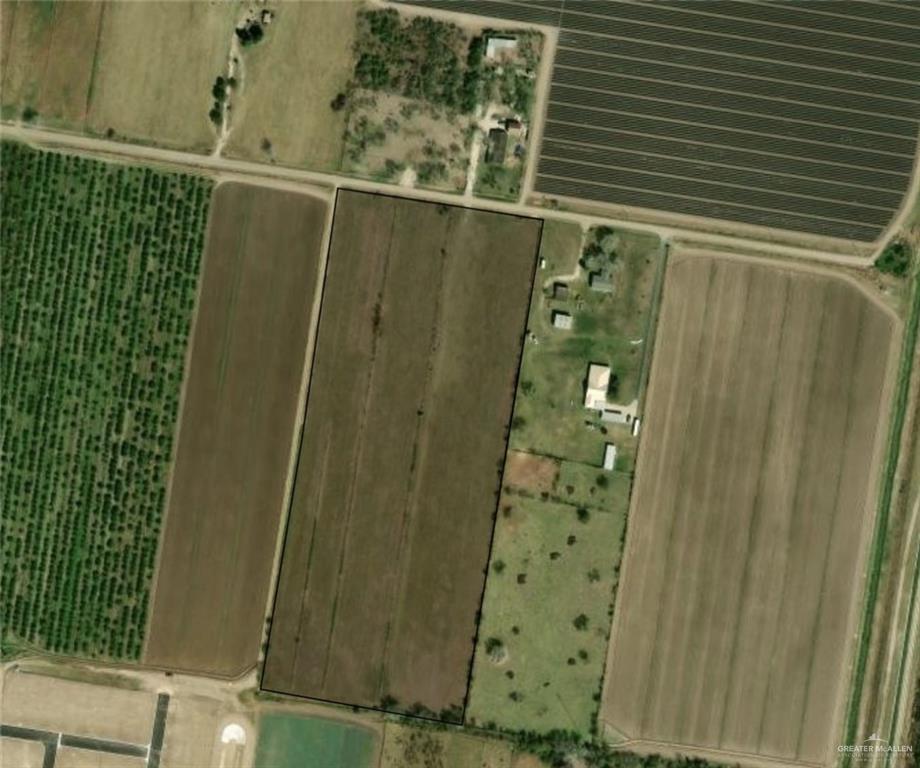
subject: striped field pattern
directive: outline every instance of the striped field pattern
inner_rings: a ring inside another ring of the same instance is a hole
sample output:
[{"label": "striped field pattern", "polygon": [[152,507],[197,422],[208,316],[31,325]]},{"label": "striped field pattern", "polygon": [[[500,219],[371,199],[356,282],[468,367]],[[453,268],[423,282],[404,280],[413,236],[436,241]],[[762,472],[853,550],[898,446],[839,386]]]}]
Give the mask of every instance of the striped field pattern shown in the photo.
[{"label": "striped field pattern", "polygon": [[535,192],[693,215],[867,242],[876,239],[893,217],[909,184],[920,116],[920,4],[855,0],[762,3],[739,0],[643,3],[626,0],[410,0],[432,7],[561,28],[535,187]]}]

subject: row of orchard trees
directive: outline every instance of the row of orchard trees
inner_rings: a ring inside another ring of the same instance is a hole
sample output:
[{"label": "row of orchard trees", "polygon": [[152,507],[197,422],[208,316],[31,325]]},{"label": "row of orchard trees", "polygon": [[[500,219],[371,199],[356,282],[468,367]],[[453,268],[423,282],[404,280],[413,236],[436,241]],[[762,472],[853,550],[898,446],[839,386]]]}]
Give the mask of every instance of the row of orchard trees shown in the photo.
[{"label": "row of orchard trees", "polygon": [[0,543],[4,556],[0,603],[0,621],[5,635],[59,652],[114,658],[136,658],[140,654],[162,514],[188,336],[195,300],[212,184],[203,178],[107,164],[4,142],[0,148],[0,201],[2,281],[4,291],[0,369],[3,474]]}]

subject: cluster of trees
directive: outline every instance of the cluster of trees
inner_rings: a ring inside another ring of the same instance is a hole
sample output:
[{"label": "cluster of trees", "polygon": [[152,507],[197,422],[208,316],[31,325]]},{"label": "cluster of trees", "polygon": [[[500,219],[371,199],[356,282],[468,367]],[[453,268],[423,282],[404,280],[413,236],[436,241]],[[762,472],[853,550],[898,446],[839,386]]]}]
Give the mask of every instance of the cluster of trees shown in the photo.
[{"label": "cluster of trees", "polygon": [[257,20],[251,20],[234,30],[243,47],[255,44],[262,40],[264,36],[264,30],[262,24]]},{"label": "cluster of trees", "polygon": [[5,636],[57,652],[107,658],[137,658],[140,654],[162,515],[187,340],[197,289],[199,264],[210,198],[210,183],[199,178],[106,164],[4,142],[0,148],[2,179],[0,258],[4,288],[0,365],[2,450],[6,463],[0,542],[5,558],[0,595],[0,620]]},{"label": "cluster of trees", "polygon": [[377,9],[361,12],[359,19],[358,37],[355,46],[357,60],[354,77],[357,86],[368,89],[388,91],[462,112],[471,112],[479,101],[482,85],[482,63],[485,46],[483,38],[474,38],[468,45],[462,31],[457,25],[428,17],[414,17],[404,21],[394,9]]},{"label": "cluster of trees", "polygon": [[570,768],[574,765],[581,765],[587,768],[715,768],[715,764],[699,758],[676,757],[672,758],[656,755],[639,755],[614,749],[600,739],[585,739],[574,731],[554,730],[545,733],[522,731],[514,734],[515,745],[517,749],[538,756],[545,764],[554,768]]},{"label": "cluster of trees", "polygon": [[903,277],[908,274],[913,256],[911,247],[909,243],[903,240],[896,240],[888,245],[875,263],[876,268],[883,273],[890,274],[896,277]]},{"label": "cluster of trees", "polygon": [[234,77],[226,77],[219,75],[215,80],[211,91],[213,99],[212,106],[209,112],[209,117],[214,124],[218,126],[223,122],[223,109],[230,90],[236,87],[237,82]]}]

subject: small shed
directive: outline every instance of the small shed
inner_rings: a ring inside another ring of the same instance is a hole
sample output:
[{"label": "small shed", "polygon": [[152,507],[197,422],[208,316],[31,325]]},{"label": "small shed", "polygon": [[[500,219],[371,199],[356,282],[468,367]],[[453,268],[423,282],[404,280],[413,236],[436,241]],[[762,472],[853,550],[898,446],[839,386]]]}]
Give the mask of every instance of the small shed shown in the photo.
[{"label": "small shed", "polygon": [[569,300],[570,289],[568,284],[563,282],[554,282],[552,292],[552,297],[557,300]]},{"label": "small shed", "polygon": [[508,136],[507,132],[500,128],[492,128],[488,134],[488,142],[485,160],[490,164],[500,165],[504,163],[506,157]]},{"label": "small shed", "polygon": [[553,310],[551,314],[552,324],[555,328],[566,330],[570,330],[573,325],[573,318],[569,313],[557,310]]},{"label": "small shed", "polygon": [[606,443],[603,462],[603,469],[610,471],[614,470],[617,456],[617,447],[611,443]]},{"label": "small shed", "polygon": [[618,408],[606,408],[602,413],[601,417],[602,421],[619,424],[628,424],[633,420],[630,414]]},{"label": "small shed", "polygon": [[606,293],[612,293],[614,289],[614,285],[608,274],[604,272],[591,272],[589,275],[589,286],[591,290]]},{"label": "small shed", "polygon": [[501,35],[492,35],[487,38],[486,47],[486,58],[492,60],[499,58],[502,54],[512,54],[517,49],[518,43],[517,39],[513,36]]}]

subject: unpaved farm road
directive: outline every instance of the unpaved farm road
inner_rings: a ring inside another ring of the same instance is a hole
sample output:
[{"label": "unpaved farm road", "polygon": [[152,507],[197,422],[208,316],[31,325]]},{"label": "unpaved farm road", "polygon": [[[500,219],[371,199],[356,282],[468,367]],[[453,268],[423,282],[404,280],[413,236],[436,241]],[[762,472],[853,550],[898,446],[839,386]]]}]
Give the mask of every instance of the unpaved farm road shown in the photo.
[{"label": "unpaved farm road", "polygon": [[[677,241],[688,240],[696,244],[725,249],[754,250],[769,256],[817,261],[855,267],[867,267],[873,262],[873,254],[860,256],[758,240],[747,237],[703,233],[697,229],[646,223],[604,214],[595,215],[532,205],[525,202],[506,202],[477,198],[470,201],[456,194],[405,187],[363,179],[279,166],[121,142],[54,131],[16,123],[1,122],[0,138],[19,140],[40,148],[64,150],[124,162],[145,162],[215,175],[221,180],[232,180],[315,194],[341,187],[439,203],[464,206],[521,216],[546,217],[574,222],[586,227],[604,224],[657,234],[661,238]],[[713,222],[713,227],[725,228],[726,222]]]}]

